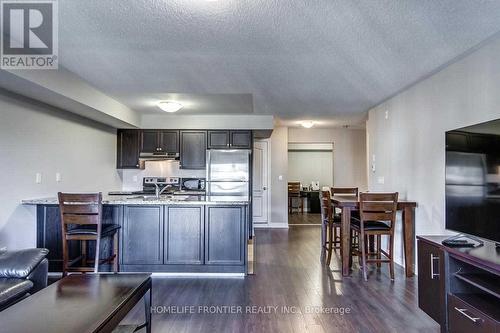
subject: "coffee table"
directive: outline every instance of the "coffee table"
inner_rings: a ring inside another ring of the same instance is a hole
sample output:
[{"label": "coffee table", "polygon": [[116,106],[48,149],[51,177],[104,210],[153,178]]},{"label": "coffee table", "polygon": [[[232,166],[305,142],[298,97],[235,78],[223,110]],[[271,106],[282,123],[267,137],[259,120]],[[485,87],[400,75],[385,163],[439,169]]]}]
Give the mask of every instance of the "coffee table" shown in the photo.
[{"label": "coffee table", "polygon": [[151,333],[151,313],[150,309],[152,281],[149,274],[107,274],[86,274],[70,275],[12,306],[0,313],[0,331],[5,332],[16,333],[35,332],[39,333],[70,332],[76,333],[85,332],[112,332],[132,308],[143,298],[145,309],[145,323],[137,327],[146,327],[146,332]]}]

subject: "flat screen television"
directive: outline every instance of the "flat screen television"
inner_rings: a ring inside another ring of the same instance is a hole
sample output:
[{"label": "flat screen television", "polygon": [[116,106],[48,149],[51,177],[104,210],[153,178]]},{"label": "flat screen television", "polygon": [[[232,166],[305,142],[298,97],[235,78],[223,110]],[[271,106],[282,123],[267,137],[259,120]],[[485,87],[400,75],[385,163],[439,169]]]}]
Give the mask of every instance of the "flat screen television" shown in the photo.
[{"label": "flat screen television", "polygon": [[494,241],[500,242],[500,120],[483,123],[446,132],[446,229]]}]

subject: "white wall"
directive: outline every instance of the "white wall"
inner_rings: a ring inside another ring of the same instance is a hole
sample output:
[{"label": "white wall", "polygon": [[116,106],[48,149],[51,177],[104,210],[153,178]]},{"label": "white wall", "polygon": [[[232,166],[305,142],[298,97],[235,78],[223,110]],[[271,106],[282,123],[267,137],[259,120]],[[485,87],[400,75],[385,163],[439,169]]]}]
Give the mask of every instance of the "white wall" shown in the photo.
[{"label": "white wall", "polygon": [[289,181],[300,181],[303,186],[309,185],[314,181],[318,181],[321,187],[331,187],[333,184],[333,151],[314,151],[288,151],[288,177]]},{"label": "white wall", "polygon": [[288,142],[293,143],[333,143],[334,154],[333,161],[333,180],[335,186],[358,186],[361,190],[366,189],[367,185],[366,166],[366,138],[364,129],[324,128],[315,128],[311,129],[299,128],[289,128],[288,133]]},{"label": "white wall", "polygon": [[[116,131],[67,112],[51,108],[2,91],[0,91],[0,183],[2,187],[0,194],[0,247],[6,246],[10,249],[30,247],[36,246],[36,223],[34,206],[20,206],[21,199],[55,196],[58,191],[105,191],[121,189],[121,181],[116,170]],[[35,184],[35,175],[38,172],[42,173],[42,184]],[[61,172],[62,182],[58,183],[54,180],[56,172]]]},{"label": "white wall", "polygon": [[[288,129],[285,127],[276,127],[274,130],[270,139],[271,145],[271,175],[270,179],[271,189],[271,202],[270,206],[271,212],[271,219],[269,223],[272,227],[272,225],[286,226],[288,223],[288,195],[287,191],[288,173]],[[280,175],[283,179],[279,179]]]},{"label": "white wall", "polygon": [[[399,191],[402,197],[417,201],[416,218],[416,235],[445,234],[445,140],[445,131],[493,119],[500,118],[500,40],[496,40],[405,91],[370,111],[367,126],[369,141],[369,158],[371,164],[372,156],[376,155],[376,171],[369,176],[369,186],[372,191]],[[400,224],[396,233],[396,260],[401,263],[402,250]],[[385,177],[385,183],[380,185],[377,181],[379,177]],[[389,117],[385,119],[386,110]]]}]

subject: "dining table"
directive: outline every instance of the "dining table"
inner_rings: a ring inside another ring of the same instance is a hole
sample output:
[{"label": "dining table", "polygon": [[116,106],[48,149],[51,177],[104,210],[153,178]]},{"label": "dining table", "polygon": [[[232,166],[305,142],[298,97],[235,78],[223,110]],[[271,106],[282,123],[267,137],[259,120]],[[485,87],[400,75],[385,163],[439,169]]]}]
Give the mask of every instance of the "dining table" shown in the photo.
[{"label": "dining table", "polygon": [[[351,212],[359,210],[359,197],[355,196],[344,196],[338,195],[330,197],[333,206],[342,210],[341,227],[342,266],[342,274],[344,277],[349,276],[350,268],[350,234]],[[402,212],[402,219],[403,227],[402,226],[403,237],[405,269],[406,278],[414,276],[415,264],[414,243],[415,245],[415,208],[417,207],[417,203],[413,201],[402,200],[398,200],[397,206],[397,210]]]}]

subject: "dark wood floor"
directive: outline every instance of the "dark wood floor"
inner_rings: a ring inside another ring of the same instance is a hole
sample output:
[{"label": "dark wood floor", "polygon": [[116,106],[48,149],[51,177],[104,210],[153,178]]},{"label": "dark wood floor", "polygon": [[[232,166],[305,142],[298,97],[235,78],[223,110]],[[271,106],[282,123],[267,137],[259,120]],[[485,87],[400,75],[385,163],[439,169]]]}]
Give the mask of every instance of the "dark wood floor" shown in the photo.
[{"label": "dark wood floor", "polygon": [[320,225],[321,223],[321,216],[320,214],[298,213],[288,214],[288,221],[289,225],[316,225],[314,224]]},{"label": "dark wood floor", "polygon": [[[279,306],[277,313],[263,314],[153,314],[153,332],[349,332],[438,332],[440,327],[418,308],[416,292],[416,278],[405,279],[401,268],[396,269],[396,281],[391,283],[386,266],[379,271],[374,268],[370,270],[368,283],[363,281],[355,264],[352,277],[341,279],[339,257],[334,257],[330,268],[325,267],[320,263],[319,227],[292,227],[288,229],[256,230],[257,256],[256,275],[243,278],[153,278],[153,306],[228,305],[242,306],[244,312],[247,305],[266,306]],[[307,307],[328,308],[342,307],[350,309],[350,314],[306,314]],[[124,321],[129,323],[140,322],[143,318],[142,304],[133,310]],[[287,314],[280,311],[282,306],[292,306],[300,309],[301,313]]]}]

